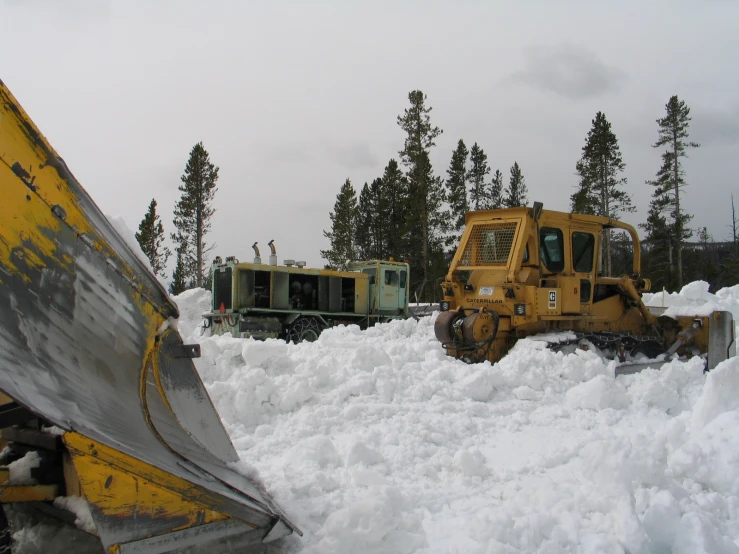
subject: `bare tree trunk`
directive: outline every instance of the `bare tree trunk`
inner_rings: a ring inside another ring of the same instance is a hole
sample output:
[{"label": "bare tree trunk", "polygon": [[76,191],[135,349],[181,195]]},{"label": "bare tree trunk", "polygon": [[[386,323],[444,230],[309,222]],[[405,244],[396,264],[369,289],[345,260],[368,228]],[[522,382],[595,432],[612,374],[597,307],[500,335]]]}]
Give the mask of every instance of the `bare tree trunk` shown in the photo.
[{"label": "bare tree trunk", "polygon": [[196,241],[196,281],[197,287],[202,287],[203,283],[202,267],[203,265],[203,246],[202,242],[203,232],[202,208],[203,200],[204,178],[202,168],[200,168],[198,198],[196,212]]},{"label": "bare tree trunk", "polygon": [[734,204],[733,193],[731,197],[732,201],[732,229],[733,243],[735,255],[739,255],[739,245],[737,233],[737,221]]},{"label": "bare tree trunk", "polygon": [[423,278],[424,286],[423,293],[427,290],[426,286],[427,282],[430,263],[429,256],[429,223],[426,203],[426,199],[424,198],[423,220],[422,231],[423,247],[422,245],[423,259]]},{"label": "bare tree trunk", "polygon": [[678,288],[681,289],[683,285],[682,256],[682,222],[680,210],[679,183],[679,169],[677,147],[677,129],[673,128],[673,133],[674,179],[676,210],[676,224],[675,228],[676,234],[677,262],[677,278]]},{"label": "bare tree trunk", "polygon": [[[607,183],[607,164],[605,160],[601,158],[601,173],[600,177],[601,181],[600,185],[601,193],[601,215],[604,217],[610,217],[609,210]],[[607,277],[612,275],[612,263],[611,240],[610,230],[604,230],[603,234],[604,258],[604,273]]]}]

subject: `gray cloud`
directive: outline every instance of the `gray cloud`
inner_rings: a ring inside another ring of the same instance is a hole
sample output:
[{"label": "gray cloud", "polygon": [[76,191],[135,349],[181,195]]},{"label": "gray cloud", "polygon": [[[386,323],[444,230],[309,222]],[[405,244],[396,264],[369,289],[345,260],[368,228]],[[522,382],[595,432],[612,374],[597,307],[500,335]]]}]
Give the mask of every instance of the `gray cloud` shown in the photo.
[{"label": "gray cloud", "polygon": [[62,1],[56,0],[0,0],[0,5],[4,4],[12,8],[20,8],[42,12],[46,12],[58,17],[62,17],[67,19],[84,18],[108,18],[111,14],[111,6],[109,0],[66,0]]},{"label": "gray cloud", "polygon": [[739,105],[733,109],[718,110],[716,109],[703,109],[699,108],[691,109],[691,138],[705,145],[732,145],[739,144]]},{"label": "gray cloud", "polygon": [[325,147],[327,154],[337,163],[341,166],[348,169],[374,168],[380,164],[377,156],[373,153],[368,143],[361,141],[347,141],[339,144],[326,143]]},{"label": "gray cloud", "polygon": [[594,54],[584,48],[568,44],[562,44],[551,48],[539,47],[527,48],[525,69],[512,75],[514,81],[525,83],[545,91],[553,92],[572,99],[579,99],[597,96],[612,91],[618,90],[621,82],[626,78],[626,74],[618,68],[605,64]]}]

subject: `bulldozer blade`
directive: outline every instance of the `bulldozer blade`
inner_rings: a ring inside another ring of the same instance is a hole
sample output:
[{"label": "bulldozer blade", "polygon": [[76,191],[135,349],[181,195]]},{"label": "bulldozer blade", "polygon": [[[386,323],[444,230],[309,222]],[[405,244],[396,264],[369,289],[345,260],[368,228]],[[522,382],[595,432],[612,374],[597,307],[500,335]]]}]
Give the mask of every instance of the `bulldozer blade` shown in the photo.
[{"label": "bulldozer blade", "polygon": [[112,552],[163,552],[187,544],[250,532],[249,537],[270,540],[298,530],[257,483],[232,469],[238,457],[192,361],[198,349],[184,346],[178,332],[167,325],[179,311],[155,276],[112,226],[0,80],[0,388],[20,406],[66,431],[64,438],[104,546]]},{"label": "bulldozer blade", "polygon": [[658,359],[645,362],[627,362],[619,363],[615,368],[615,376],[635,374],[647,369],[659,369],[668,362],[664,360],[659,360]]}]

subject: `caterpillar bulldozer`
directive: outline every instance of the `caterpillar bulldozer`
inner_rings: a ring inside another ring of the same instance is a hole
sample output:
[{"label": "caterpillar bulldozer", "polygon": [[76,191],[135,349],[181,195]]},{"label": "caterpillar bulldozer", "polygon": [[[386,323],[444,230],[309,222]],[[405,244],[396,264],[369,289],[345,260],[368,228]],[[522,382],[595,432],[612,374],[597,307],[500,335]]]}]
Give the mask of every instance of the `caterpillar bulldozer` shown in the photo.
[{"label": "caterpillar bulldozer", "polygon": [[[736,355],[735,328],[731,312],[717,310],[709,315],[667,317],[644,305],[642,295],[652,287],[650,281],[640,275],[640,239],[632,226],[611,218],[544,210],[541,203],[535,202],[532,207],[526,207],[468,212],[465,229],[442,286],[443,298],[435,325],[435,335],[449,355],[471,363],[500,360],[520,338],[528,337],[543,340],[554,350],[596,347],[607,358],[618,358],[616,373],[633,373],[655,363],[642,363],[643,359],[666,361],[675,356],[685,358],[701,356],[708,371],[729,357]],[[632,240],[633,262],[631,274],[617,277],[602,274],[599,268],[604,252],[603,235],[610,230],[626,232]]]},{"label": "caterpillar bulldozer", "polygon": [[[23,502],[53,514],[61,511],[57,498],[74,495],[86,500],[100,544],[111,554],[167,552],[197,545],[262,545],[293,533],[302,534],[257,482],[238,470],[240,461],[192,361],[199,355],[199,345],[185,345],[175,326],[179,311],[157,279],[104,216],[1,80],[0,85],[0,391],[0,424],[4,446],[2,464],[34,455],[36,465],[27,479],[14,480],[10,466],[0,467],[0,503]],[[0,537],[7,544],[7,529]]]}]

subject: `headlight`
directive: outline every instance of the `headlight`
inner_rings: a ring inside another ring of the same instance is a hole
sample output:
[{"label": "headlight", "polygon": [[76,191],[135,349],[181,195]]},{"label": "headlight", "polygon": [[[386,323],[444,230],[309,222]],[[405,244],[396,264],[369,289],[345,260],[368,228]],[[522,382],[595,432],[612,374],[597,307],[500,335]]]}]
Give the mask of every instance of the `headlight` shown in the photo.
[{"label": "headlight", "polygon": [[450,307],[450,305],[449,301],[441,301],[439,305],[439,308],[441,312],[449,311]]},{"label": "headlight", "polygon": [[514,314],[518,316],[525,316],[526,314],[526,304],[520,303],[514,305]]}]

